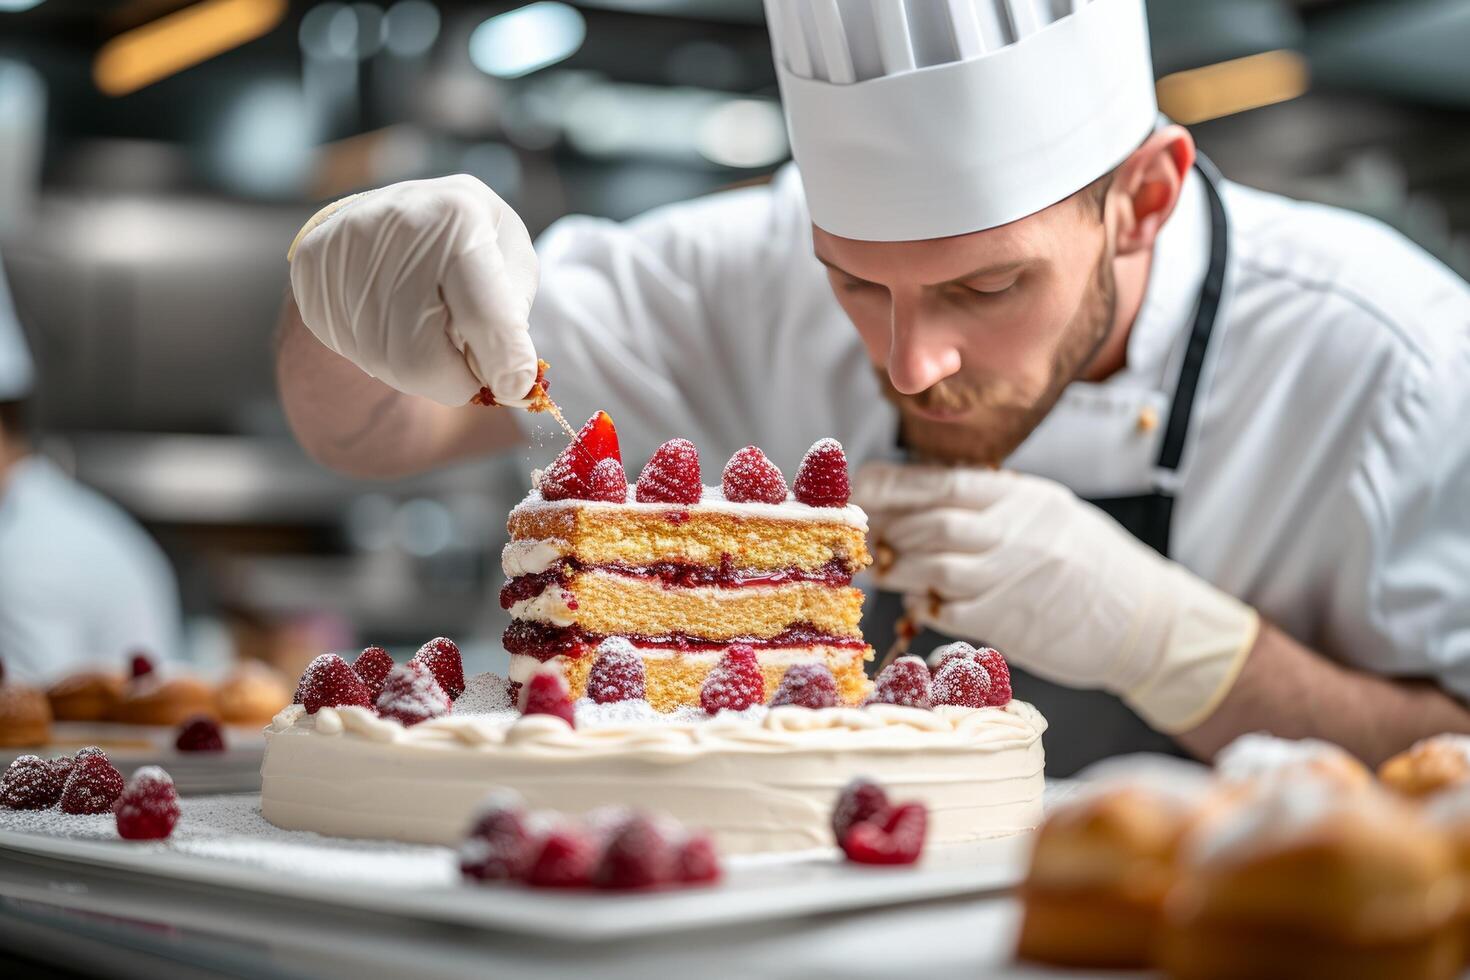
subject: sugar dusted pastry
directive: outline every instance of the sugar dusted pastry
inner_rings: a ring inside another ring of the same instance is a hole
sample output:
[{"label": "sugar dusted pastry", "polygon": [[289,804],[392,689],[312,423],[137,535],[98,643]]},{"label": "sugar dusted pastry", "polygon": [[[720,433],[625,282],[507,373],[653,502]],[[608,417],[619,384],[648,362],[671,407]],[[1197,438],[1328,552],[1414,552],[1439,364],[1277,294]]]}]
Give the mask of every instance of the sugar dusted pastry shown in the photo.
[{"label": "sugar dusted pastry", "polygon": [[250,661],[238,665],[220,684],[216,692],[216,703],[220,719],[227,724],[244,725],[263,725],[269,723],[272,717],[291,701],[292,693],[284,679],[274,670],[259,662]]},{"label": "sugar dusted pastry", "polygon": [[1247,784],[1267,779],[1291,779],[1311,775],[1345,790],[1363,790],[1373,785],[1373,774],[1359,761],[1340,746],[1318,739],[1286,739],[1263,733],[1249,733],[1238,738],[1218,753],[1215,764],[1218,777],[1226,783]]},{"label": "sugar dusted pastry", "polygon": [[1379,770],[1379,778],[1385,785],[1404,796],[1413,797],[1425,797],[1445,789],[1470,783],[1470,735],[1446,733],[1422,740],[1383,763]]},{"label": "sugar dusted pastry", "polygon": [[1052,810],[1035,837],[1028,874],[1022,886],[1023,918],[1017,954],[1025,959],[1076,967],[1133,968],[1148,966],[1166,895],[1174,882],[1177,851],[1182,839],[1213,799],[1206,768],[1169,757],[1132,757],[1110,761],[1090,772],[1093,784]]},{"label": "sugar dusted pastry", "polygon": [[0,661],[0,748],[25,747],[41,745],[49,741],[52,715],[46,695],[38,688],[6,680],[4,664]]},{"label": "sugar dusted pastry", "polygon": [[160,726],[176,726],[196,715],[214,717],[218,715],[213,687],[201,679],[186,675],[164,676],[155,670],[128,682],[109,720],[130,724]]},{"label": "sugar dusted pastry", "polygon": [[1381,792],[1346,793],[1328,777],[1305,776],[1261,781],[1225,812],[1198,825],[1181,848],[1180,874],[1166,904],[1166,924],[1157,947],[1161,967],[1177,980],[1360,978],[1437,980],[1455,975],[1461,958],[1457,920],[1461,891],[1449,842],[1412,808]]},{"label": "sugar dusted pastry", "polygon": [[118,673],[106,671],[86,670],[71,674],[54,683],[46,692],[56,721],[97,721],[105,719],[111,714],[122,694],[123,680]]}]

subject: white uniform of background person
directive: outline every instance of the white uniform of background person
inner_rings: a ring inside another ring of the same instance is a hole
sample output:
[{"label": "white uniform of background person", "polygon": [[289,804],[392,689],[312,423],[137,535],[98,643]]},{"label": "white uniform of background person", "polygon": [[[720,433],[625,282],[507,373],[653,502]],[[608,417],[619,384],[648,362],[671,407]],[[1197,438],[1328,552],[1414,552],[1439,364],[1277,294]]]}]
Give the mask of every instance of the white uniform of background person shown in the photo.
[{"label": "white uniform of background person", "polygon": [[[46,458],[31,453],[0,472],[0,652],[8,677],[31,683],[48,683],[70,671],[89,666],[124,668],[127,654],[138,649],[163,660],[177,655],[180,614],[176,577],[158,545],[121,509],[92,490],[77,483]],[[34,384],[34,370],[0,269],[0,402],[28,398]],[[6,443],[17,434],[4,433]]]},{"label": "white uniform of background person", "polygon": [[[1175,492],[1172,557],[1315,648],[1338,651],[1356,666],[1382,674],[1433,677],[1460,697],[1470,697],[1470,365],[1470,288],[1452,272],[1381,224],[1340,210],[1299,203],[1227,183],[1221,188],[1229,216],[1231,269]],[[788,166],[769,187],[738,190],[660,209],[626,224],[576,217],[556,223],[541,237],[542,280],[531,322],[539,353],[553,366],[553,393],[577,420],[605,407],[617,424],[631,472],[665,438],[684,435],[699,445],[708,481],[731,452],[755,441],[790,475],[813,438],[830,433],[843,441],[854,464],[895,452],[896,413],[880,396],[865,353],[815,258],[798,174]],[[1077,383],[1006,465],[1058,480],[1087,498],[1151,489],[1162,427],[1140,432],[1139,411],[1168,406],[1208,253],[1207,212],[1197,172],[1158,242],[1144,306],[1130,336],[1126,369],[1102,384]],[[555,386],[558,373],[581,383]]]}]

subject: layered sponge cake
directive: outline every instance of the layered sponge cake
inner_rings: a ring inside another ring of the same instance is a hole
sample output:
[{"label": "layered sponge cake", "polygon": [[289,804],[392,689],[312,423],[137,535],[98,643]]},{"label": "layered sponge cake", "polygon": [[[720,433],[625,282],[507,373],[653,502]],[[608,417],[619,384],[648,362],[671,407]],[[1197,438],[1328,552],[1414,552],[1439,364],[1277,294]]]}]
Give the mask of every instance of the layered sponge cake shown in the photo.
[{"label": "layered sponge cake", "polygon": [[583,696],[596,648],[609,637],[627,640],[644,663],[647,701],[661,712],[700,704],[700,690],[711,670],[733,646],[753,649],[769,698],[790,666],[805,663],[826,665],[836,682],[839,701],[858,704],[869,689],[862,665],[873,656],[859,629],[862,597],[851,578],[871,561],[866,546],[866,516],[848,501],[847,463],[838,443],[822,439],[806,454],[790,494],[780,471],[756,447],[746,447],[727,462],[719,488],[703,485],[697,448],[685,439],[670,440],[656,451],[633,486],[627,484],[612,419],[599,412],[547,470],[536,477],[534,489],[509,515],[501,604],[514,618],[504,637],[514,681],[523,681],[549,663],[561,668],[575,698]]}]

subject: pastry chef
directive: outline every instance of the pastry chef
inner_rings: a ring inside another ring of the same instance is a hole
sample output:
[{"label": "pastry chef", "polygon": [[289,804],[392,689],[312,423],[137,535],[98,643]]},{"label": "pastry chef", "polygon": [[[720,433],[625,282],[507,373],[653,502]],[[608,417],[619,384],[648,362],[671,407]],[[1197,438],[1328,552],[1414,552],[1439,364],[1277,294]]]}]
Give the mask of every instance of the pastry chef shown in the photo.
[{"label": "pastry chef", "polygon": [[143,650],[156,659],[175,656],[180,615],[177,583],[172,568],[156,543],[121,508],[70,478],[51,461],[33,451],[24,426],[24,410],[35,383],[34,366],[0,268],[0,655],[9,677],[31,684],[47,684],[80,667],[125,669],[128,653]]},{"label": "pastry chef", "polygon": [[1199,157],[1188,131],[1157,116],[1142,0],[966,0],[920,5],[766,0],[795,162],[769,183],[662,208],[626,223],[570,216],[532,245],[519,217],[491,189],[464,175],[398,184],[328,206],[296,241],[277,364],[286,408],[300,440],[323,462],[352,473],[405,473],[517,444],[521,413],[464,407],[483,381],[505,403],[527,393],[538,352],[550,362],[555,396],[578,418],[608,408],[634,461],[673,434],[692,437],[712,469],[743,444],[759,443],[789,474],[812,439],[831,433],[846,443],[880,556],[877,578],[927,628],[1002,648],[1019,669],[1015,690],[1049,716],[1049,770],[1062,775],[1103,754],[1176,747],[1205,757],[1243,731],[1328,738],[1375,762],[1427,734],[1470,727],[1470,439],[1470,290],[1449,269],[1374,220],[1232,185]]}]

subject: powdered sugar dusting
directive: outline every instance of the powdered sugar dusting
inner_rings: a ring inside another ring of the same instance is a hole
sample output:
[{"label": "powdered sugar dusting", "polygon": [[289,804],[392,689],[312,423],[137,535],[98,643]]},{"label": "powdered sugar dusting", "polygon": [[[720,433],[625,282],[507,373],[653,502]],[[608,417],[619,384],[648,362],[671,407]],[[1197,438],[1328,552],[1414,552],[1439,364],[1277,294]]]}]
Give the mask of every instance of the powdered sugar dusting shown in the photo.
[{"label": "powdered sugar dusting", "polygon": [[465,691],[454,705],[454,714],[459,715],[480,715],[504,712],[510,713],[508,717],[513,716],[515,707],[508,680],[494,673],[487,672],[471,676],[466,682]]}]

